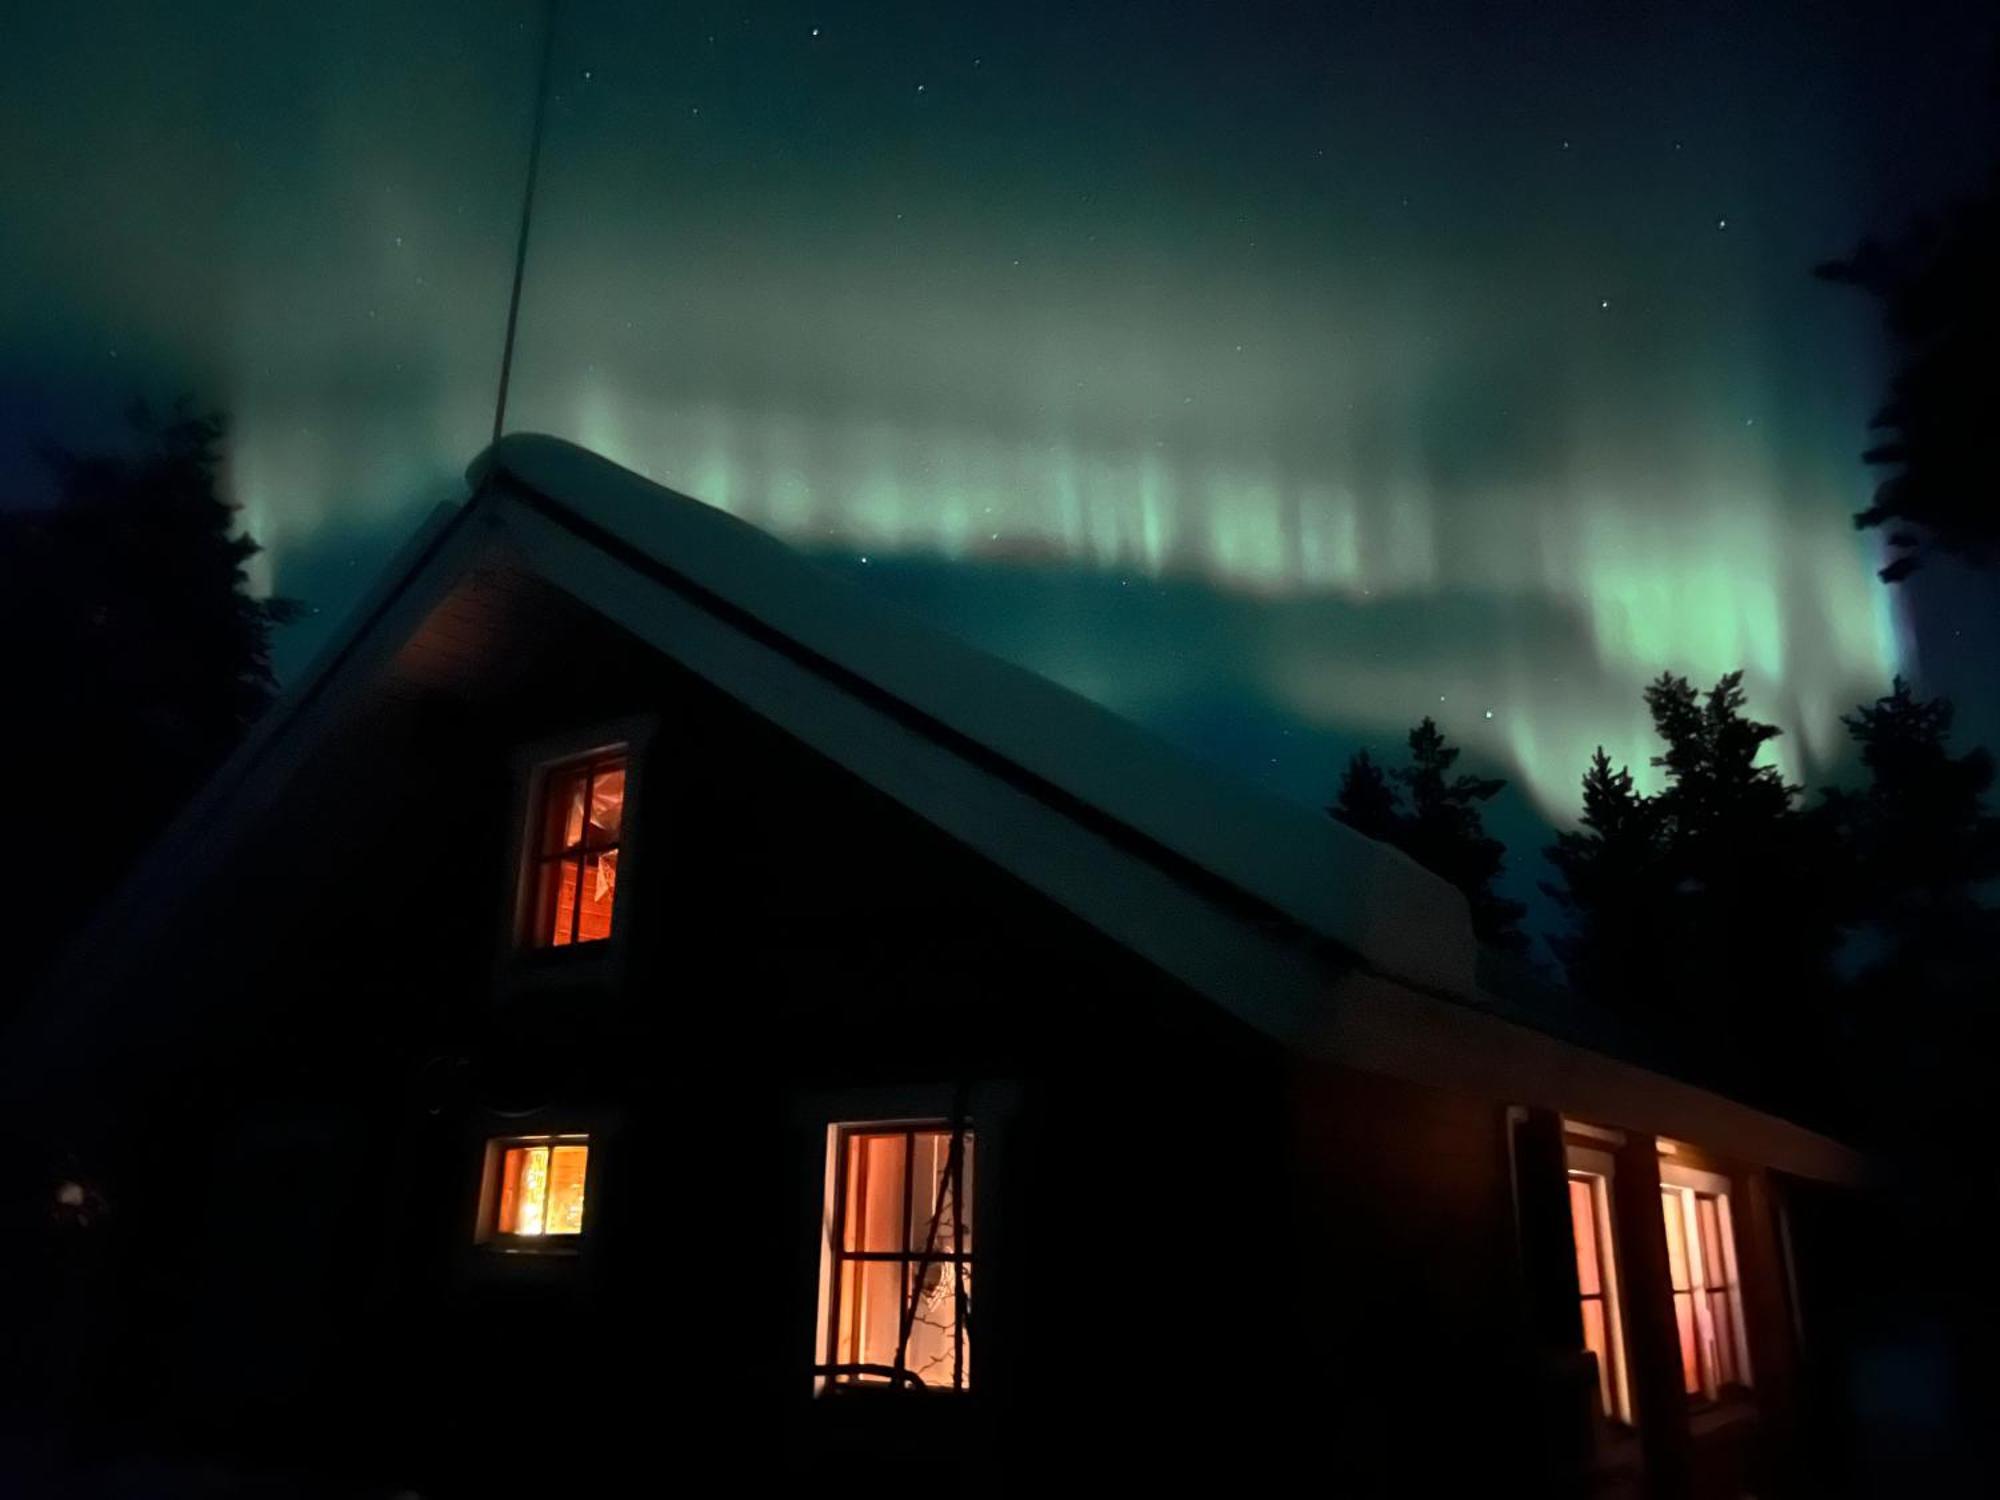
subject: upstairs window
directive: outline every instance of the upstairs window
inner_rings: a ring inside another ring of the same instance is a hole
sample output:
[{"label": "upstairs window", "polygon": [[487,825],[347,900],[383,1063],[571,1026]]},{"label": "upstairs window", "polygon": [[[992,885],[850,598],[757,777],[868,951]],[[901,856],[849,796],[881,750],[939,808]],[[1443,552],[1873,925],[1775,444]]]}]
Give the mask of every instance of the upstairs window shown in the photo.
[{"label": "upstairs window", "polygon": [[530,945],[538,948],[559,947],[600,941],[611,936],[627,783],[627,754],[620,750],[552,767],[544,772],[533,846]]},{"label": "upstairs window", "polygon": [[971,1386],[971,1298],[974,1267],[972,1212],[974,1136],[969,1126],[946,1123],[841,1125],[833,1128],[828,1219],[826,1321],[819,1377],[834,1388],[859,1386],[965,1391]]},{"label": "upstairs window", "polygon": [[576,1135],[494,1141],[489,1153],[490,1220],[486,1226],[488,1237],[504,1241],[555,1242],[572,1241],[583,1233],[589,1147],[587,1136]]},{"label": "upstairs window", "polygon": [[[1713,1401],[1725,1388],[1751,1384],[1749,1354],[1743,1320],[1729,1196],[1725,1190],[1666,1180],[1668,1173],[1663,1167],[1662,1208],[1685,1391]],[[1708,1174],[1677,1174],[1707,1179]]]}]

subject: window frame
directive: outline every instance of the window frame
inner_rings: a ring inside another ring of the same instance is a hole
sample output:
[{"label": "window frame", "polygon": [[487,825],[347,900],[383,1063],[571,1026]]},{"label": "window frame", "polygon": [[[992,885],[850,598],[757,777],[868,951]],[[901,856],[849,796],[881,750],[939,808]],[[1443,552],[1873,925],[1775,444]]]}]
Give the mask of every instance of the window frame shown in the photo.
[{"label": "window frame", "polygon": [[[842,1271],[848,1263],[901,1265],[899,1304],[908,1319],[909,1277],[932,1263],[964,1268],[953,1278],[957,1289],[978,1266],[978,1170],[976,1162],[977,1127],[968,1113],[957,1117],[833,1122],[829,1124],[828,1279],[824,1295],[822,1340],[814,1374],[821,1390],[858,1388],[966,1394],[973,1389],[968,1363],[970,1293],[958,1292],[964,1304],[953,1309],[954,1348],[951,1384],[931,1384],[899,1362],[887,1381],[868,1380],[852,1373],[860,1364],[839,1364],[842,1306]],[[865,1138],[899,1138],[903,1141],[901,1232],[904,1247],[898,1251],[860,1250],[846,1248],[850,1144]],[[915,1247],[911,1240],[916,1141],[922,1135],[940,1135],[953,1139],[960,1167],[953,1189],[953,1226],[957,1243],[949,1249]],[[957,1233],[970,1220],[976,1241],[969,1249]],[[973,1183],[971,1195],[962,1194],[968,1168]],[[960,1205],[961,1195],[971,1198],[972,1212],[968,1215]]]},{"label": "window frame", "polygon": [[[998,1184],[1003,1182],[1013,1125],[1022,1107],[1021,1085],[1007,1079],[978,1079],[959,1085],[935,1082],[834,1089],[800,1096],[793,1111],[800,1171],[799,1228],[807,1231],[798,1265],[803,1277],[797,1315],[811,1320],[799,1345],[798,1381],[814,1400],[839,1405],[848,1396],[946,1394],[950,1408],[979,1403],[993,1370],[1008,1366],[1011,1348],[1005,1220],[995,1219]],[[887,1384],[831,1381],[824,1372],[834,1328],[831,1318],[834,1237],[841,1231],[834,1212],[836,1175],[842,1164],[838,1144],[840,1127],[935,1126],[961,1116],[977,1140],[970,1194],[980,1318],[976,1365],[985,1373],[967,1387],[893,1387]]]},{"label": "window frame", "polygon": [[[473,1243],[491,1254],[572,1257],[580,1254],[591,1233],[601,1146],[595,1133],[581,1128],[490,1134],[484,1141]],[[582,1145],[587,1148],[583,1189],[583,1222],[578,1232],[527,1236],[503,1232],[497,1227],[505,1154],[516,1147]]]},{"label": "window frame", "polygon": [[[659,724],[657,716],[647,715],[597,721],[559,735],[516,746],[509,757],[512,783],[510,831],[506,859],[506,910],[497,935],[495,968],[502,997],[515,986],[551,972],[614,975],[624,964],[632,921],[632,891],[647,865],[643,819],[647,767]],[[619,858],[610,934],[604,939],[580,943],[536,945],[531,938],[538,896],[539,840],[549,776],[585,760],[622,752],[626,758],[626,787],[618,850]]]},{"label": "window frame", "polygon": [[1603,1396],[1608,1389],[1611,1409],[1604,1412],[1606,1420],[1625,1430],[1636,1426],[1629,1357],[1625,1334],[1624,1290],[1619,1257],[1615,1203],[1616,1158],[1611,1152],[1583,1145],[1570,1138],[1578,1132],[1575,1126],[1565,1121],[1565,1183],[1580,1181],[1590,1183],[1600,1292],[1588,1295],[1578,1288],[1579,1301],[1598,1300],[1603,1309],[1607,1346],[1613,1368],[1604,1373],[1598,1410],[1604,1411]]},{"label": "window frame", "polygon": [[[1668,1191],[1679,1194],[1684,1256],[1689,1270],[1690,1289],[1684,1294],[1669,1284],[1669,1300],[1689,1294],[1694,1318],[1698,1390],[1686,1393],[1688,1401],[1711,1406],[1756,1389],[1743,1302],[1740,1252],[1736,1243],[1732,1201],[1734,1185],[1729,1177],[1690,1166],[1662,1153],[1659,1170],[1663,1201]],[[1716,1337],[1708,1296],[1725,1292],[1734,1334],[1735,1378],[1725,1383],[1719,1379],[1711,1347]],[[1720,1285],[1710,1283],[1697,1208],[1702,1199],[1716,1200],[1716,1228],[1726,1282]],[[1660,1230],[1664,1239],[1668,1230],[1663,1209]],[[1673,1315],[1678,1339],[1678,1314]]]},{"label": "window frame", "polygon": [[[606,843],[591,843],[590,809],[599,779],[614,768],[629,786],[631,759],[629,748],[621,743],[596,752],[539,767],[533,823],[526,842],[521,941],[525,948],[536,951],[596,945],[610,940],[618,930],[618,871],[612,876],[611,907],[604,936],[587,938],[581,933],[584,913],[583,885],[590,870],[591,857],[613,854],[622,866],[625,837],[624,801],[620,802],[618,835]],[[582,775],[584,790],[584,822],[574,849],[560,843],[553,851],[545,847],[549,825],[555,810],[551,805],[559,776]],[[552,937],[544,918],[560,914],[561,899],[557,896],[553,913],[544,909],[550,869],[575,862],[576,870],[567,939]]]}]

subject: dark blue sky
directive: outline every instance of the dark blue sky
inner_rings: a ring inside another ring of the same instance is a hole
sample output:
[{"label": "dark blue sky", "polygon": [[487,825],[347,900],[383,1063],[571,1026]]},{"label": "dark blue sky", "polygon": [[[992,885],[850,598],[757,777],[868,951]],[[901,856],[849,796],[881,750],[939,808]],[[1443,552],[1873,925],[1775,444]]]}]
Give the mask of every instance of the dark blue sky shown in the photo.
[{"label": "dark blue sky", "polygon": [[[1847,525],[1870,485],[1856,457],[1882,378],[1871,308],[1810,278],[1809,266],[1972,179],[1990,141],[1991,22],[1977,7],[1904,4],[1613,5],[676,5],[567,0],[510,423],[566,435],[793,539],[943,625],[1075,686],[1238,773],[1317,804],[1353,744],[1385,744],[1426,711],[1516,787],[1499,821],[1523,853],[1565,812],[1591,747],[1644,759],[1639,685],[1665,667],[1706,680],[1740,665],[1795,774],[1821,774],[1839,755],[1838,714],[1903,666],[1966,700],[1974,729],[2000,739],[1982,660],[2000,647],[1993,590],[1939,569],[1892,597],[1872,580],[1873,544]],[[18,497],[33,434],[90,442],[134,391],[190,391],[233,416],[233,483],[277,585],[319,610],[285,647],[296,663],[486,437],[533,78],[537,4],[9,4],[0,33],[0,451]]]}]

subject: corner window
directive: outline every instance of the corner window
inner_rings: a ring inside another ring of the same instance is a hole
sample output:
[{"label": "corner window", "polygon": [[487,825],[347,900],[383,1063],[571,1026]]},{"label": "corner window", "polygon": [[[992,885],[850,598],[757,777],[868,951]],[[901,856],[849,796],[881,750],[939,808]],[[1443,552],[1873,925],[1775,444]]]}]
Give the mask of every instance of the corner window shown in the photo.
[{"label": "corner window", "polygon": [[1749,1354],[1743,1320],[1729,1195],[1722,1180],[1710,1174],[1671,1170],[1663,1164],[1662,1209],[1684,1383],[1687,1394],[1715,1399],[1725,1387],[1751,1385]]},{"label": "corner window", "polygon": [[560,947],[601,941],[611,936],[626,792],[627,754],[623,749],[547,768],[543,773],[533,842],[529,945],[538,948]]},{"label": "corner window", "polygon": [[1609,1154],[1573,1146],[1568,1147],[1568,1186],[1584,1345],[1596,1357],[1601,1408],[1609,1419],[1630,1424],[1632,1411],[1623,1337],[1618,1265],[1610,1199],[1613,1160]]},{"label": "corner window", "polygon": [[962,1122],[835,1125],[831,1129],[820,1377],[823,1386],[963,1391],[970,1388],[974,1253],[971,1209],[975,1134]]},{"label": "corner window", "polygon": [[497,1140],[489,1145],[482,1238],[528,1246],[573,1244],[583,1232],[589,1149],[587,1136],[567,1135]]}]

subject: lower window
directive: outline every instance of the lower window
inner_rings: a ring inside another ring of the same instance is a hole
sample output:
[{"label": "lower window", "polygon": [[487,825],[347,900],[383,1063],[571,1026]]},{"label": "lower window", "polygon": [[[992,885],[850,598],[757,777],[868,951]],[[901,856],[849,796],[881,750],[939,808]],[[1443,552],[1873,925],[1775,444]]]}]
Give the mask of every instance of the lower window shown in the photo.
[{"label": "lower window", "polygon": [[1615,1159],[1608,1153],[1572,1143],[1566,1145],[1570,1213],[1585,1348],[1596,1357],[1601,1410],[1611,1420],[1629,1425],[1633,1418],[1623,1336],[1618,1260],[1611,1208],[1611,1185]]},{"label": "lower window", "polygon": [[586,1135],[563,1135],[496,1140],[489,1145],[485,1205],[482,1215],[482,1238],[524,1246],[572,1244],[583,1233],[589,1149]]},{"label": "lower window", "polygon": [[970,1388],[974,1253],[972,1224],[974,1133],[963,1121],[835,1125],[830,1143],[822,1357],[817,1372],[823,1386],[963,1391]]},{"label": "lower window", "polygon": [[1729,1197],[1721,1179],[1686,1171],[1674,1172],[1663,1162],[1662,1208],[1684,1383],[1686,1393],[1714,1400],[1725,1387],[1751,1385],[1749,1353],[1744,1327]]}]

